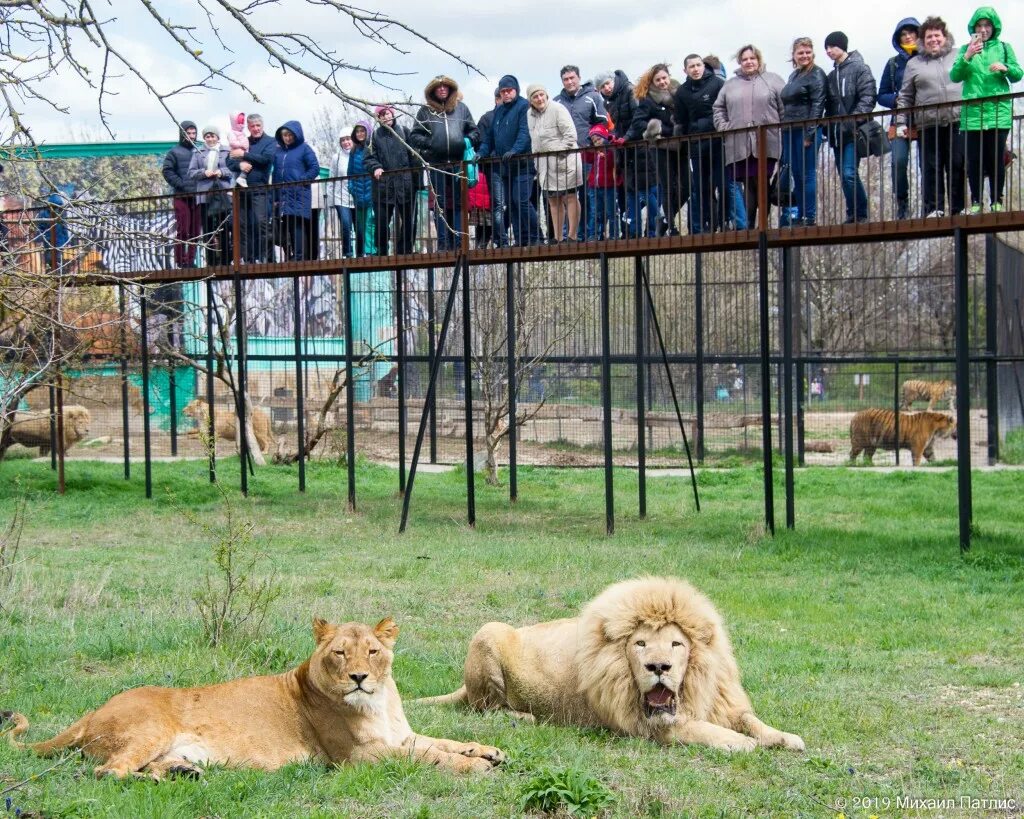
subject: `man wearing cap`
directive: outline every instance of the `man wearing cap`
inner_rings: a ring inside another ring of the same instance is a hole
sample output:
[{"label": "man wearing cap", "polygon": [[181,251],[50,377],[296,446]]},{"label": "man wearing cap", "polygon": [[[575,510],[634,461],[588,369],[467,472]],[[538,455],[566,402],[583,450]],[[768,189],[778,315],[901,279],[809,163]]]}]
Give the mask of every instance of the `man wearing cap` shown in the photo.
[{"label": "man wearing cap", "polygon": [[193,154],[196,150],[197,127],[194,121],[185,120],[180,123],[178,143],[165,156],[162,167],[162,175],[174,193],[173,206],[175,216],[177,241],[174,246],[175,265],[179,268],[190,268],[195,266],[196,246],[195,241],[201,232],[199,205],[195,196],[196,183],[189,175],[189,168]]},{"label": "man wearing cap", "polygon": [[450,163],[460,163],[464,155],[466,138],[474,148],[478,146],[480,139],[473,116],[468,107],[460,100],[459,87],[456,81],[444,75],[438,75],[428,83],[424,91],[425,103],[417,112],[414,125],[409,135],[409,144],[430,166],[429,177],[435,198],[435,221],[438,238],[438,250],[452,250],[460,246],[457,234],[461,229],[461,187],[459,179],[460,165]]},{"label": "man wearing cap", "polygon": [[247,126],[249,133],[249,150],[231,149],[227,165],[235,174],[246,173],[249,187],[238,190],[240,211],[241,249],[243,260],[249,262],[264,262],[271,259],[269,244],[269,228],[271,205],[269,192],[265,189],[252,190],[269,184],[277,142],[265,132],[263,119],[259,113],[250,113],[247,118]]},{"label": "man wearing cap", "polygon": [[[842,31],[829,33],[825,41],[825,51],[834,64],[826,85],[826,114],[831,117],[852,114],[867,114],[874,110],[877,96],[877,87],[870,69],[857,51],[849,51],[848,38]],[[858,172],[858,159],[856,151],[856,119],[830,125],[828,138],[833,150],[836,166],[841,178],[846,207],[846,224],[865,221],[869,218],[867,196]]]},{"label": "man wearing cap", "polygon": [[531,143],[527,122],[528,102],[520,96],[520,88],[517,78],[506,74],[499,82],[502,103],[497,109],[488,134],[483,135],[479,154],[483,157],[491,156],[503,160],[492,168],[492,183],[491,194],[494,213],[494,231],[496,244],[500,247],[507,246],[508,238],[503,208],[507,202],[517,245],[540,244],[540,234],[537,213],[530,199],[535,173],[532,159],[520,157],[530,151]]},{"label": "man wearing cap", "polygon": [[[582,83],[578,66],[566,65],[561,70],[560,74],[563,90],[553,99],[568,109],[577,133],[577,145],[582,148],[589,145],[589,134],[591,126],[598,124],[607,124],[607,115],[602,96],[590,81]],[[580,205],[584,210],[584,219],[580,222],[578,239],[594,239],[596,226],[595,217],[595,197],[592,189],[583,184],[578,190]],[[582,180],[586,180],[592,164],[584,160]]]},{"label": "man wearing cap", "polygon": [[[902,87],[905,69],[909,61],[917,55],[919,21],[913,17],[906,17],[898,23],[892,37],[892,44],[896,54],[887,61],[880,77],[877,102],[880,105],[895,111],[897,105],[897,97]],[[910,138],[897,136],[892,137],[892,174],[893,188],[896,198],[896,219],[903,219],[908,216],[909,192],[908,168],[910,152]],[[895,116],[891,124],[895,127]]]}]

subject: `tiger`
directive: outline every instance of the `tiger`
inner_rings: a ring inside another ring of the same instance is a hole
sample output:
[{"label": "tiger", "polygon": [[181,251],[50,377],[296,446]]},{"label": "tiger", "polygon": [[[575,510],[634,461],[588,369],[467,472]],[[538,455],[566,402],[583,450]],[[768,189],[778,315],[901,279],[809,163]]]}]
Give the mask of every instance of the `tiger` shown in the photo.
[{"label": "tiger", "polygon": [[955,412],[956,390],[955,384],[948,380],[942,380],[935,382],[920,380],[905,380],[902,386],[902,400],[900,408],[908,411],[915,401],[928,401],[927,410],[931,411],[938,402],[948,400],[950,412]]},{"label": "tiger", "polygon": [[[911,450],[913,466],[919,466],[922,455],[929,461],[935,459],[932,444],[936,436],[944,438],[956,438],[956,422],[951,416],[940,412],[923,411],[910,413],[899,413],[899,447]],[[855,462],[858,455],[863,450],[866,464],[871,464],[875,449],[895,450],[895,427],[896,413],[887,409],[871,408],[857,412],[851,420],[850,427],[851,451],[850,462]]]}]

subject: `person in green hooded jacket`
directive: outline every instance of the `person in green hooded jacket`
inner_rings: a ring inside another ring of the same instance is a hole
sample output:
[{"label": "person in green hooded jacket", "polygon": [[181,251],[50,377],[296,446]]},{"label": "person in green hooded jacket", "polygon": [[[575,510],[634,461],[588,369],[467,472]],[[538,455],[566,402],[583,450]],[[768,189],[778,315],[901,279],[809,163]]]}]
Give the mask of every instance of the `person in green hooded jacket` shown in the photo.
[{"label": "person in green hooded jacket", "polygon": [[988,176],[991,210],[997,212],[1003,210],[1002,197],[1005,179],[1004,153],[1012,119],[1012,103],[1009,99],[980,101],[1009,93],[1011,84],[1020,80],[1024,74],[1011,46],[1000,40],[1001,20],[993,7],[983,6],[976,10],[969,22],[970,43],[962,47],[950,71],[951,81],[963,83],[962,98],[965,102],[978,100],[961,108],[961,130],[964,134],[971,202],[970,212],[976,214],[982,211],[983,179]]}]

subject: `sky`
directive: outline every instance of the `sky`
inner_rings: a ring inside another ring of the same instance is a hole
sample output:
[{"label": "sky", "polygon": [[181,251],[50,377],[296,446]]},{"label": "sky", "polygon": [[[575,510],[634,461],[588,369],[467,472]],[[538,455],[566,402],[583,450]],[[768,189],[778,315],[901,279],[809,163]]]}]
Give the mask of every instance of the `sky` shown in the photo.
[{"label": "sky", "polygon": [[[827,71],[832,67],[823,50],[827,33],[841,29],[877,75],[894,52],[890,41],[896,23],[904,16],[942,15],[959,45],[967,41],[966,25],[974,8],[943,0],[907,10],[878,0],[775,3],[734,0],[685,4],[659,2],[637,6],[627,0],[590,0],[578,3],[553,3],[543,0],[491,3],[462,0],[428,3],[421,0],[358,1],[404,22],[479,69],[479,74],[433,47],[393,28],[386,33],[397,49],[371,42],[357,32],[348,18],[321,0],[279,0],[256,9],[253,22],[268,30],[306,33],[341,61],[375,71],[341,70],[338,83],[349,93],[377,103],[410,98],[420,103],[427,80],[442,72],[456,79],[473,114],[478,117],[493,104],[492,93],[497,80],[506,73],[516,74],[523,89],[531,82],[542,82],[553,96],[560,90],[559,69],[564,64],[578,64],[585,80],[602,70],[621,68],[633,79],[654,62],[669,62],[675,78],[684,79],[681,62],[689,52],[718,54],[732,71],[737,48],[751,42],[764,52],[768,70],[788,77],[790,45],[795,36],[810,36],[816,45],[816,61]],[[175,23],[192,26],[188,45],[218,66],[230,63],[229,71],[255,91],[262,101],[256,103],[241,89],[216,81],[217,88],[198,88],[167,101],[176,117],[226,126],[229,112],[259,110],[270,130],[292,118],[308,124],[318,108],[339,106],[332,95],[309,80],[272,66],[235,19],[212,8],[225,0],[205,0],[212,13],[208,17],[197,0],[153,0],[161,15]],[[100,0],[95,4],[98,16],[108,16],[107,37],[162,91],[189,85],[201,77],[194,60],[155,23],[140,0]],[[70,110],[65,114],[37,102],[21,108],[37,140],[49,142],[107,140],[97,111],[96,94],[64,66],[44,82],[47,94]],[[117,93],[104,102],[117,141],[172,139],[176,131],[168,115],[137,80],[123,72],[109,84]],[[1003,38],[1024,57],[1024,0],[995,5],[1003,23]],[[96,71],[98,55],[80,38],[80,52]],[[323,66],[302,58],[303,65],[322,74]]]}]

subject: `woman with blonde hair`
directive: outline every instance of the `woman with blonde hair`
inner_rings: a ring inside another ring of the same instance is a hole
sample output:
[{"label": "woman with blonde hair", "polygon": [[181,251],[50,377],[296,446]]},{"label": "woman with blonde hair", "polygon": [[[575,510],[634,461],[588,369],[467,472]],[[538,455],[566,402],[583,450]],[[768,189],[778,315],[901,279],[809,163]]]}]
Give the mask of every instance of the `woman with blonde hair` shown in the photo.
[{"label": "woman with blonde hair", "polygon": [[546,90],[542,85],[535,83],[528,86],[526,92],[529,105],[527,120],[533,153],[560,152],[554,155],[538,157],[536,161],[539,188],[547,195],[553,229],[549,242],[556,243],[561,239],[564,225],[568,222],[567,241],[576,241],[580,218],[580,203],[575,191],[584,182],[581,157],[578,148],[576,127],[567,108],[560,104],[552,104]]},{"label": "woman with blonde hair", "polygon": [[718,131],[737,131],[726,136],[724,142],[724,158],[732,208],[732,219],[736,230],[756,226],[759,176],[767,180],[781,155],[781,137],[778,128],[770,128],[767,133],[767,168],[758,168],[758,131],[754,126],[781,123],[784,108],[781,93],[785,84],[779,75],[767,71],[761,51],[751,43],[742,47],[736,54],[739,67],[732,78],[726,81],[713,106],[714,123]]},{"label": "woman with blonde hair", "polygon": [[[784,127],[782,138],[782,162],[788,173],[781,181],[781,190],[790,191],[789,206],[781,208],[780,225],[814,225],[816,221],[816,159],[821,140],[821,132],[817,123],[805,121],[803,125]],[[799,37],[792,43],[791,60],[794,69],[781,92],[784,123],[820,119],[824,113],[827,76],[823,70],[815,64],[813,42],[809,37]]]}]

